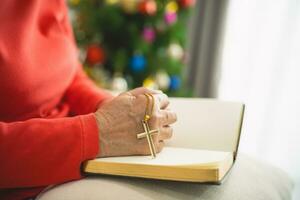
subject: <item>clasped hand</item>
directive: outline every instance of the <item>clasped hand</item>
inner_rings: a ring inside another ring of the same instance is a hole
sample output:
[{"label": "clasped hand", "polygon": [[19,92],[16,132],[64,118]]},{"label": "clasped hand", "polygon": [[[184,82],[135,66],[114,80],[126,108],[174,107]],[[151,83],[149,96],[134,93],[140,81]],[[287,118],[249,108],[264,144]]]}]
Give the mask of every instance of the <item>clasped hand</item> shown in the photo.
[{"label": "clasped hand", "polygon": [[146,139],[137,139],[137,134],[143,132],[142,121],[144,117],[146,108],[147,100],[144,94],[149,93],[153,94],[155,101],[152,116],[149,122],[151,129],[159,129],[159,134],[153,135],[153,140],[156,152],[160,152],[164,146],[164,140],[171,139],[173,131],[170,125],[176,121],[177,117],[175,113],[169,109],[169,101],[167,95],[160,91],[145,89],[147,88],[139,88],[123,93],[106,102],[103,103],[95,113],[97,123],[99,130],[99,150],[98,157],[122,156],[129,155],[147,155],[151,153]]}]

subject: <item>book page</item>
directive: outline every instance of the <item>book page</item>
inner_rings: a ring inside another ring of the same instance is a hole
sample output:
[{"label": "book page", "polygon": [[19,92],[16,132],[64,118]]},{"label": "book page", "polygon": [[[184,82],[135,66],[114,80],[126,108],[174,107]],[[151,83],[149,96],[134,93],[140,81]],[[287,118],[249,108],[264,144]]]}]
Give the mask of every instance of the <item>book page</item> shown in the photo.
[{"label": "book page", "polygon": [[224,151],[233,152],[237,151],[242,120],[243,112],[243,103],[229,102],[211,99],[187,98],[171,98],[171,109],[177,113],[178,120],[173,126],[173,137],[165,142],[167,146],[178,147]]},{"label": "book page", "polygon": [[206,150],[193,149],[179,148],[169,147],[165,147],[161,152],[157,154],[157,157],[153,159],[149,156],[134,156],[116,157],[102,158],[96,159],[96,161],[114,163],[140,164],[147,165],[161,165],[169,166],[192,165],[210,165],[215,163],[220,162],[228,158],[228,156],[233,156],[231,152],[212,151]]}]

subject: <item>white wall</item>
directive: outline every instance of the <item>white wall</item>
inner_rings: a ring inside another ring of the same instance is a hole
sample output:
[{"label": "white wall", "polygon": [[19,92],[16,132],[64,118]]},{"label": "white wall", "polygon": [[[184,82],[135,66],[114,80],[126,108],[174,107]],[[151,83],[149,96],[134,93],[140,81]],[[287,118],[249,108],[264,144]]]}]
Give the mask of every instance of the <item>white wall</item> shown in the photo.
[{"label": "white wall", "polygon": [[246,114],[240,150],[271,162],[289,172],[292,177],[300,182],[300,1],[294,0],[279,0],[275,1],[267,0],[232,0],[229,5],[228,16],[226,22],[226,26],[223,51],[221,60],[221,69],[222,73],[219,88],[219,97],[223,99],[240,100],[246,102]]}]

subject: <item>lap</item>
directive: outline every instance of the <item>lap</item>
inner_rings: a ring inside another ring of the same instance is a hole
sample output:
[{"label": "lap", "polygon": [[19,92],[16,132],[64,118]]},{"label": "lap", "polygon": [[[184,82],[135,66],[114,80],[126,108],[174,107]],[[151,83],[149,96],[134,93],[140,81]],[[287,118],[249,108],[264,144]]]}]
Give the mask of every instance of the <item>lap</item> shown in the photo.
[{"label": "lap", "polygon": [[292,187],[291,181],[285,173],[278,169],[263,163],[257,161],[245,155],[240,155],[231,172],[222,185],[214,185],[191,183],[151,180],[134,178],[105,176],[96,176],[90,177],[77,181],[70,182],[56,186],[39,195],[38,200],[62,199],[67,200],[78,200],[85,199],[89,200],[98,199],[126,199],[139,200],[162,199],[166,200],[170,199],[203,200],[214,200],[241,199],[245,200],[260,199],[264,200],[267,199],[277,200],[286,199],[291,199]]}]

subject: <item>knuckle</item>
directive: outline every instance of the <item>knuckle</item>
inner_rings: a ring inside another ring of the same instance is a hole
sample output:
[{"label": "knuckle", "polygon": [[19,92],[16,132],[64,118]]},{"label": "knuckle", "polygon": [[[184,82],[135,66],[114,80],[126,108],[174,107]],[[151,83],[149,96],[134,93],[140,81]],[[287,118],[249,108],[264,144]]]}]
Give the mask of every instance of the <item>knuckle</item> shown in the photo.
[{"label": "knuckle", "polygon": [[162,125],[166,125],[167,124],[169,120],[169,116],[168,112],[164,111],[161,113],[161,114],[159,119]]}]

